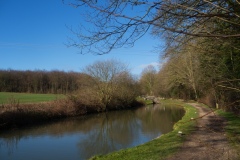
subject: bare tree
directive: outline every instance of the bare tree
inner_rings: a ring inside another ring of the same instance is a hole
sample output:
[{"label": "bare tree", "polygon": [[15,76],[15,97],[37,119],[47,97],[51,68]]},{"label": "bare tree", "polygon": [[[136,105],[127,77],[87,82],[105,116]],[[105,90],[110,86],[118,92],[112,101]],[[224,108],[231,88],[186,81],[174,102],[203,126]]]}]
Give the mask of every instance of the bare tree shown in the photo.
[{"label": "bare tree", "polygon": [[79,90],[80,94],[79,96],[80,100],[88,104],[92,105],[99,106],[101,110],[107,110],[116,107],[121,106],[127,99],[129,104],[132,100],[126,98],[130,95],[136,97],[136,94],[132,94],[134,93],[133,87],[130,85],[133,84],[131,76],[126,65],[120,61],[114,60],[107,60],[105,61],[98,61],[92,64],[85,67],[83,72],[88,75],[84,81],[85,85]]},{"label": "bare tree", "polygon": [[195,53],[189,47],[187,48],[180,53],[183,53],[171,59],[172,63],[170,63],[171,71],[171,76],[180,83],[190,88],[194,93],[194,99],[198,100],[198,91],[197,87],[198,81],[199,80],[201,76],[198,71],[199,67],[198,57],[197,53]]},{"label": "bare tree", "polygon": [[82,9],[82,15],[85,19],[85,23],[81,25],[79,31],[71,30],[76,34],[77,38],[70,43],[70,45],[80,48],[82,52],[89,52],[97,54],[103,54],[108,53],[113,49],[125,46],[133,46],[136,40],[137,40],[143,36],[152,28],[155,35],[166,33],[171,42],[180,37],[186,35],[193,37],[216,37],[221,38],[240,37],[240,33],[235,29],[240,27],[239,19],[240,15],[240,4],[238,0],[211,0],[180,0],[176,1],[164,0],[109,0],[105,1],[89,0],[70,0],[69,3],[64,0],[63,1],[74,7]]},{"label": "bare tree", "polygon": [[154,66],[152,65],[148,65],[147,67],[143,69],[141,76],[140,83],[143,90],[143,94],[144,93],[148,95],[154,95],[154,89],[156,82],[156,76],[157,72]]}]

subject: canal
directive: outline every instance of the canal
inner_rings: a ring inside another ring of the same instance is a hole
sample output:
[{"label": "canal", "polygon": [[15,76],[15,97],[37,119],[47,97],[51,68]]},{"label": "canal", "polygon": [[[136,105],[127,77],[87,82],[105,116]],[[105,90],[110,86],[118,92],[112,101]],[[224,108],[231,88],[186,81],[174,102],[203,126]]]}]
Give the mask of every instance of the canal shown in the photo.
[{"label": "canal", "polygon": [[139,145],[149,141],[163,134],[170,132],[173,128],[174,123],[181,119],[185,112],[183,108],[172,106],[151,105],[131,110],[114,111],[106,113],[94,114],[72,118],[37,126],[18,129],[14,129],[0,132],[0,160],[26,160],[30,159],[39,160],[50,160],[54,159],[61,160],[84,160],[96,155],[109,153],[114,151]]}]

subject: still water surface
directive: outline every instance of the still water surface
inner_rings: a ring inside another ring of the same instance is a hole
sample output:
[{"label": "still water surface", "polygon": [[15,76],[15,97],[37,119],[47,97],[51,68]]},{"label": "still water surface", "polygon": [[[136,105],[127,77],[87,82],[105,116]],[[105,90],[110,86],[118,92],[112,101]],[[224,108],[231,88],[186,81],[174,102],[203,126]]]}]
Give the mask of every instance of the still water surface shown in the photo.
[{"label": "still water surface", "polygon": [[163,134],[171,131],[174,123],[181,119],[184,114],[184,110],[182,108],[171,106],[166,106],[155,105],[153,106],[146,106],[133,110],[115,111],[113,112],[89,115],[81,117],[73,118],[52,123],[29,128],[19,129],[4,132],[0,131],[0,160],[51,160],[55,159],[60,160],[82,160],[87,159],[94,155],[100,154],[104,154],[121,149],[131,147],[145,143]]}]

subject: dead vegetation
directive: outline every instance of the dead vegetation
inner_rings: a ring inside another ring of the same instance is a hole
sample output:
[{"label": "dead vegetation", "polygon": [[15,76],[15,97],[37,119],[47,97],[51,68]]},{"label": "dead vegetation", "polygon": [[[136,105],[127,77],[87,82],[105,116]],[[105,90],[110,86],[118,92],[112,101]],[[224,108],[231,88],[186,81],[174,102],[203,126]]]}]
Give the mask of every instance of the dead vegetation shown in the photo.
[{"label": "dead vegetation", "polygon": [[[79,116],[93,113],[106,111],[100,107],[102,106],[100,106],[96,104],[85,104],[79,99],[73,96],[69,96],[68,98],[62,99],[57,100],[49,102],[35,103],[22,104],[17,101],[18,100],[12,99],[10,100],[8,104],[2,104],[0,107],[0,128],[4,128],[4,129],[24,126],[47,122],[68,117]],[[131,106],[133,107],[143,105],[139,102],[134,101]],[[119,109],[117,108],[112,108],[112,110],[115,109]]]}]

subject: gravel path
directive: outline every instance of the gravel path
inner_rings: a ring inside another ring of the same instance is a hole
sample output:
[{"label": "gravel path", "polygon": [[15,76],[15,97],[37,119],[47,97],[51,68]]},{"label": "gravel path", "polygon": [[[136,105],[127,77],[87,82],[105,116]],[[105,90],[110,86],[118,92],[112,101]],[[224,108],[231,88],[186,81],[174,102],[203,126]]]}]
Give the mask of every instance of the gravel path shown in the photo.
[{"label": "gravel path", "polygon": [[237,152],[233,149],[231,148],[229,144],[226,136],[223,129],[225,122],[224,118],[218,116],[213,113],[210,109],[203,107],[199,104],[193,103],[189,104],[197,108],[199,112],[199,117],[204,116],[201,118],[197,119],[197,127],[195,131],[188,137],[186,139],[178,153],[167,159],[169,160],[237,160]]}]

